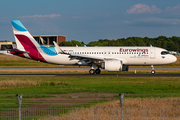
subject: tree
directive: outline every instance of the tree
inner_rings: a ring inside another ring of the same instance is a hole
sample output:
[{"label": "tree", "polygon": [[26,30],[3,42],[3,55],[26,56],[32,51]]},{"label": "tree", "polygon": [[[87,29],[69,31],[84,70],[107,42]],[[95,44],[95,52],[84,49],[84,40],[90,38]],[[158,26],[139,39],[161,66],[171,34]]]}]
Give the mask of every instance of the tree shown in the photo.
[{"label": "tree", "polygon": [[63,46],[72,46],[72,43],[69,41],[65,41],[63,42],[62,42],[58,45]]},{"label": "tree", "polygon": [[99,42],[97,41],[93,41],[89,43],[88,42],[87,46],[101,46],[103,45]]},{"label": "tree", "polygon": [[162,48],[167,49],[167,41],[164,41],[162,47]]},{"label": "tree", "polygon": [[126,39],[125,42],[125,46],[134,46],[133,39],[134,38],[130,37]]},{"label": "tree", "polygon": [[[176,51],[180,52],[180,37],[173,36],[173,37],[168,38],[165,36],[160,36],[156,38],[152,38],[144,37],[145,38],[137,37],[129,37],[125,39],[126,38],[121,38],[116,40],[100,39],[97,41],[92,41],[87,44],[87,46],[150,46],[150,45],[164,48],[165,49],[172,51]],[[74,40],[70,40],[72,41],[67,41],[60,43],[60,46],[74,46],[78,45],[79,46],[83,46],[84,44],[83,40],[82,42],[81,42]]]},{"label": "tree", "polygon": [[74,46],[79,45],[77,46],[81,46],[85,45],[80,42],[75,40],[70,40],[72,41],[65,41],[60,43],[60,46]]},{"label": "tree", "polygon": [[71,40],[72,46],[77,46],[75,45],[82,46],[85,45],[80,42],[75,40]]}]

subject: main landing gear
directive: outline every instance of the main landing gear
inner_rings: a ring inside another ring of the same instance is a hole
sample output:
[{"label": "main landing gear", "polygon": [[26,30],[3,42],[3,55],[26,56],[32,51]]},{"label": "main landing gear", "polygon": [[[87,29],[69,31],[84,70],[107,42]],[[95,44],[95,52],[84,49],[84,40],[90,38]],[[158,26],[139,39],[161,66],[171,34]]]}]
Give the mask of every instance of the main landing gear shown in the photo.
[{"label": "main landing gear", "polygon": [[151,67],[152,69],[151,74],[155,74],[154,66],[152,64]]},{"label": "main landing gear", "polygon": [[95,71],[95,69],[90,69],[89,72],[91,74],[96,74],[94,73],[99,74],[101,73],[101,71],[98,67]]},{"label": "main landing gear", "polygon": [[[96,74],[94,73],[99,74],[101,73],[101,69],[100,71],[99,66],[97,66],[97,65],[93,63],[92,66],[92,67],[89,71],[90,74]],[[96,69],[94,68],[99,67]]]}]

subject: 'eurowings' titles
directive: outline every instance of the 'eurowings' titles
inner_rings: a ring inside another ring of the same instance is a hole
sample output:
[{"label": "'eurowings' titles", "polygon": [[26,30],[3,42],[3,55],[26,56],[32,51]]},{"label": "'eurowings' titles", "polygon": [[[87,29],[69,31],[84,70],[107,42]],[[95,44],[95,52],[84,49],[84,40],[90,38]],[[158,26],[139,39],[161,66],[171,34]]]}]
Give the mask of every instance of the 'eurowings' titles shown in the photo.
[{"label": "'eurowings' titles", "polygon": [[120,52],[144,52],[142,53],[148,52],[148,49],[138,49],[140,48],[134,49],[126,49],[120,48]]}]

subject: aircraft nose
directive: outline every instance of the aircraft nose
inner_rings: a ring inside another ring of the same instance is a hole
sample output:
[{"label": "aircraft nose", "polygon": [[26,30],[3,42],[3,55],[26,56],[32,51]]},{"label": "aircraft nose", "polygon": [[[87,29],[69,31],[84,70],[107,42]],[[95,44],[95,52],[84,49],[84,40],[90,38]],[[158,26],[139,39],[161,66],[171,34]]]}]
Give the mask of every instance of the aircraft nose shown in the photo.
[{"label": "aircraft nose", "polygon": [[173,63],[177,61],[177,58],[174,56],[171,57],[171,62]]}]

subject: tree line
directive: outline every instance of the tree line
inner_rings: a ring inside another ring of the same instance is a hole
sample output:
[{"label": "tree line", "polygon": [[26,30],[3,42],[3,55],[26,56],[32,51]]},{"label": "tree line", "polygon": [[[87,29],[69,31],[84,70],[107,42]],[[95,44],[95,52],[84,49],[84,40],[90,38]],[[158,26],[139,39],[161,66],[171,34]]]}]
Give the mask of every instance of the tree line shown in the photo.
[{"label": "tree line", "polygon": [[[116,40],[100,39],[97,41],[92,41],[85,45],[87,46],[149,46],[151,45],[156,47],[160,47],[166,49],[170,51],[176,51],[180,52],[180,37],[173,36],[173,37],[160,36],[156,38],[152,38],[144,37],[145,38],[139,37],[129,37],[125,39],[126,38],[121,38]],[[60,46],[77,46],[75,45],[81,46],[85,46],[84,42],[80,42],[75,40],[70,40],[72,41],[65,41],[61,43],[60,42]]]}]

